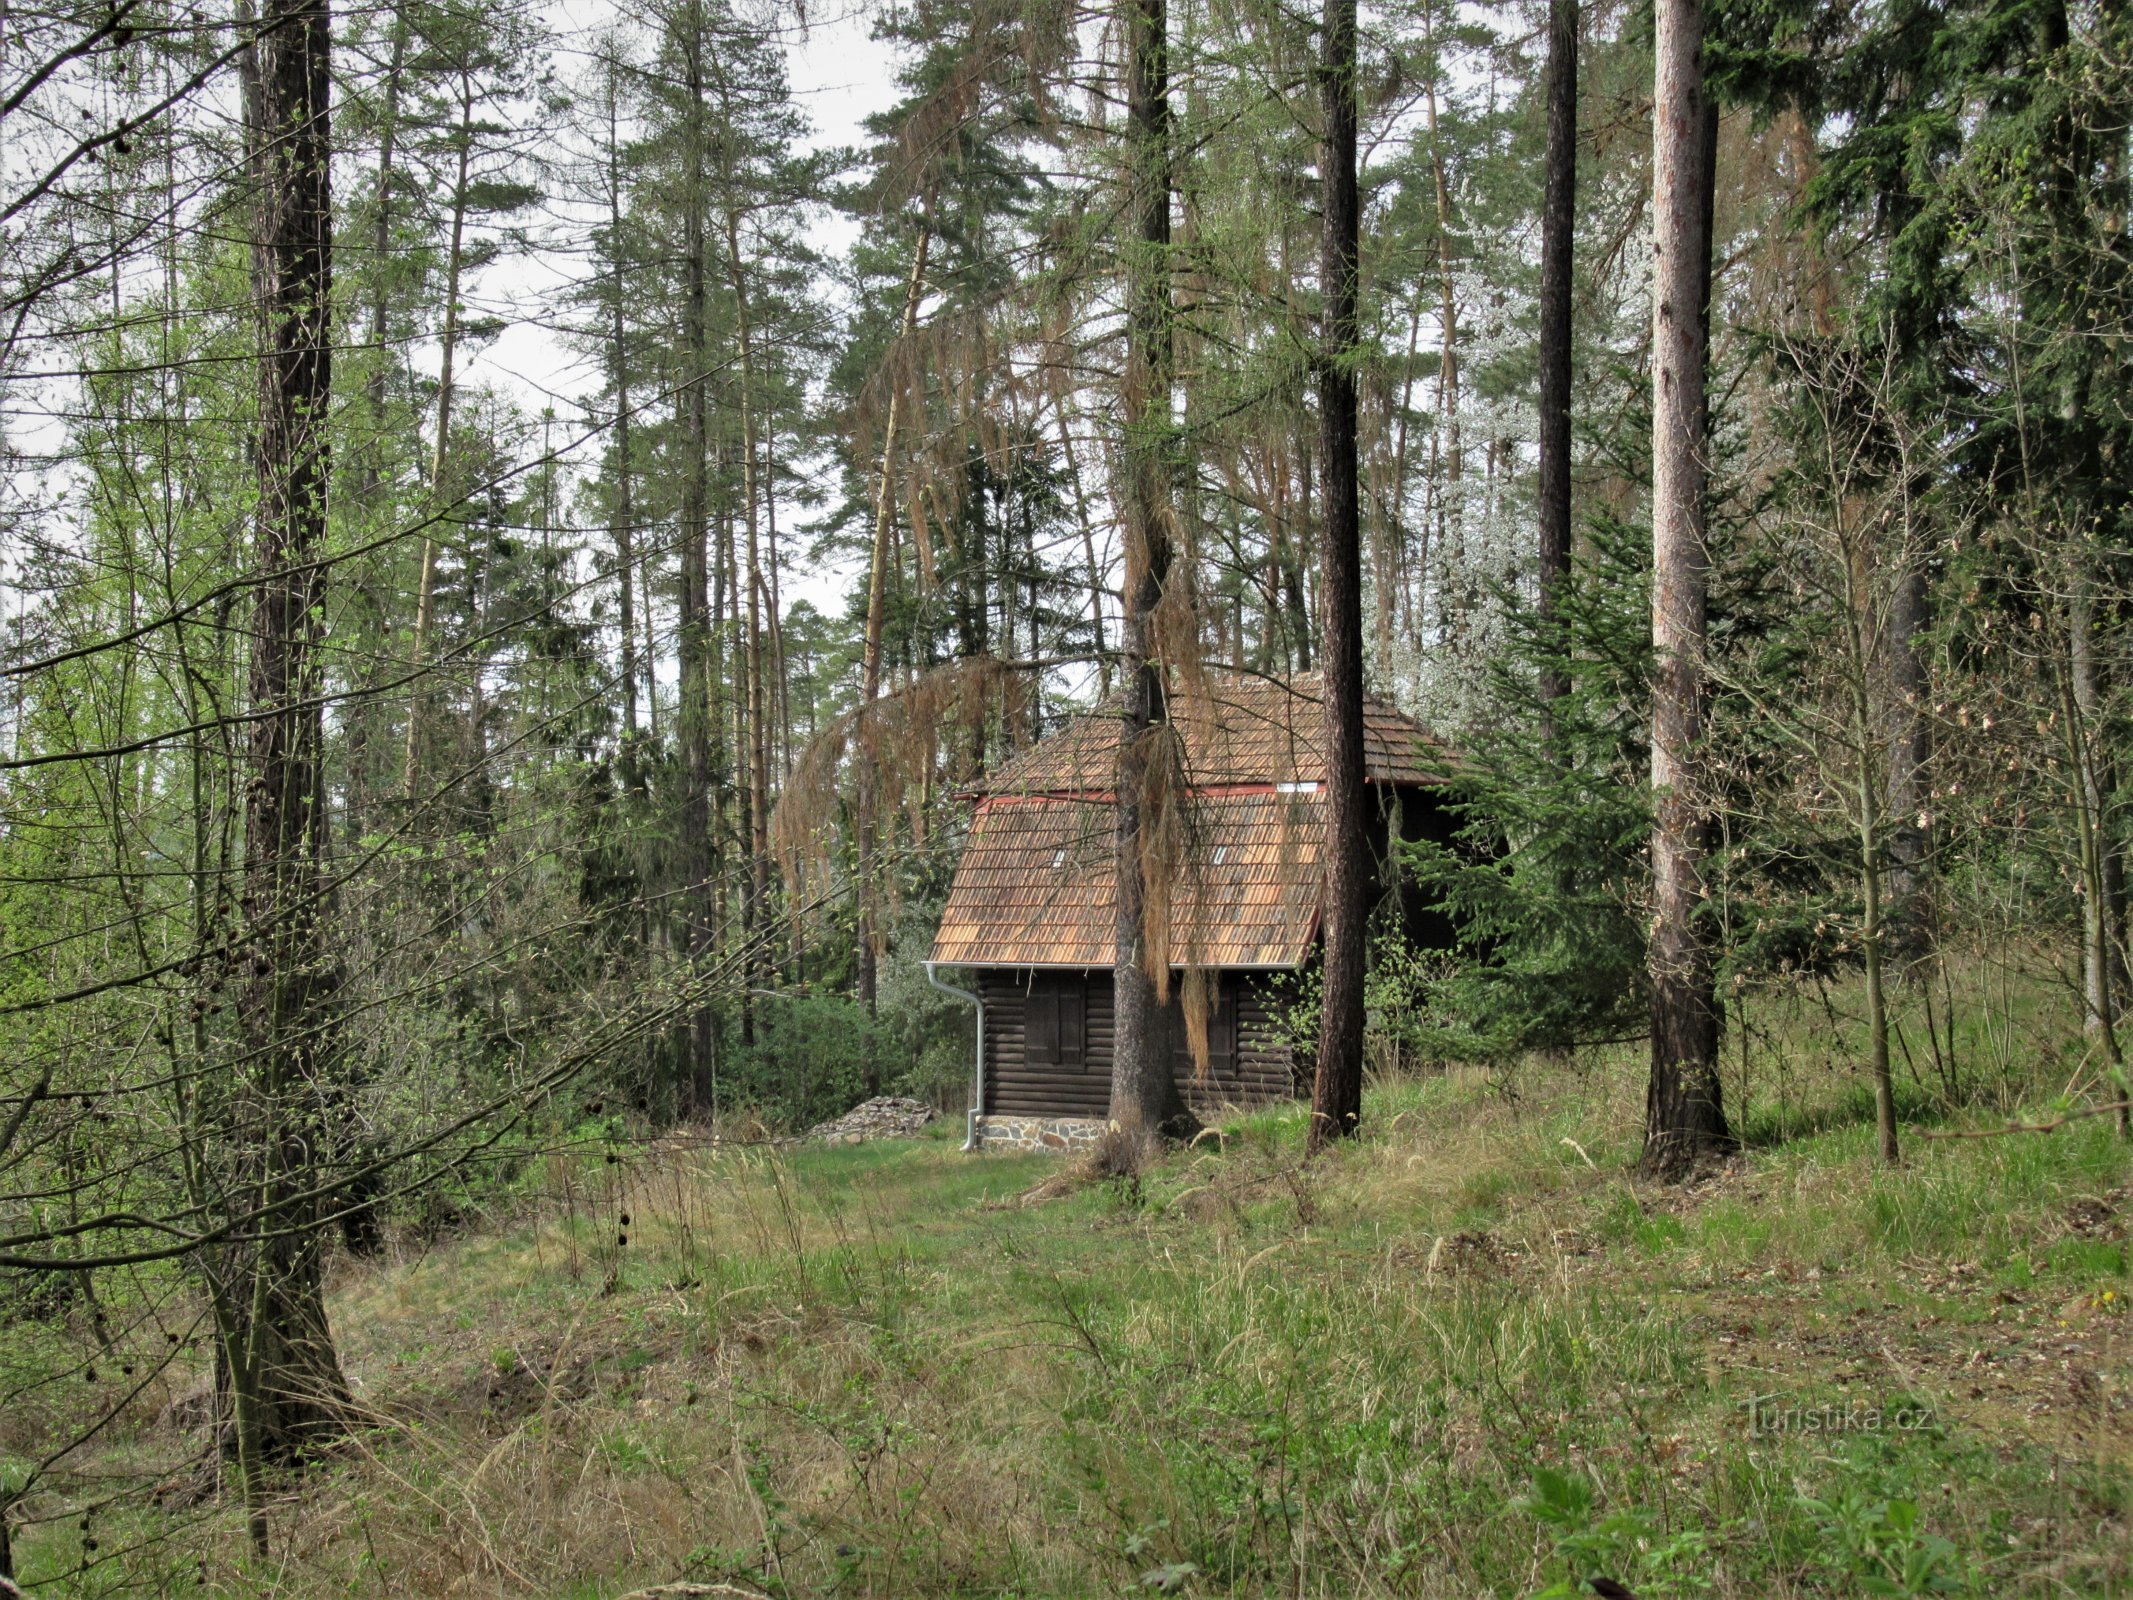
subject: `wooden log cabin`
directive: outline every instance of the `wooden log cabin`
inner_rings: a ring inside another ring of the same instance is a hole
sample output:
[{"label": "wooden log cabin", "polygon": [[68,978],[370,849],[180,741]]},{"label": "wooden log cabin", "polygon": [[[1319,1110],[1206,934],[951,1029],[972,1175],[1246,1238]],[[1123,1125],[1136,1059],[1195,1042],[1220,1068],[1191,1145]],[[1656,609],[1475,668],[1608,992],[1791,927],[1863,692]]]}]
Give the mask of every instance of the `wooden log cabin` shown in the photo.
[{"label": "wooden log cabin", "polygon": [[[972,823],[927,967],[938,985],[978,1003],[981,1036],[969,1144],[1066,1148],[1095,1138],[1108,1112],[1114,1029],[1115,875],[1113,790],[1118,734],[1116,704],[1104,704],[1009,761],[975,788]],[[1216,679],[1208,696],[1172,705],[1187,791],[1170,904],[1173,1064],[1181,1090],[1201,1114],[1307,1092],[1283,1019],[1298,973],[1317,958],[1324,830],[1322,710],[1316,674],[1285,682],[1241,676]],[[1377,801],[1369,847],[1381,901],[1375,912],[1421,943],[1448,944],[1449,926],[1400,882],[1390,850],[1393,838],[1448,837],[1451,823],[1436,795],[1444,769],[1441,749],[1418,723],[1373,698],[1366,705],[1366,780]],[[1190,1053],[1178,1004],[1184,968],[1199,968],[1209,998],[1205,1070]],[[940,982],[940,968],[961,969],[963,986]]]}]

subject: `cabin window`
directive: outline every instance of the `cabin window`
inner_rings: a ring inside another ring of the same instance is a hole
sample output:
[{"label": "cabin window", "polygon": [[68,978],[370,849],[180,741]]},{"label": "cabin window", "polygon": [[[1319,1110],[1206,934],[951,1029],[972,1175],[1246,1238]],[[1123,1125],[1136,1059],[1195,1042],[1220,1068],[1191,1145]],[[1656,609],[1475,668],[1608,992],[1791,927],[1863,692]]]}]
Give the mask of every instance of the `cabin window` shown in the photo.
[{"label": "cabin window", "polygon": [[[1235,1075],[1238,1025],[1236,984],[1216,976],[1217,998],[1208,1015],[1208,1071],[1211,1076],[1225,1077]],[[1174,992],[1170,1007],[1173,1036],[1173,1072],[1180,1082],[1191,1082],[1199,1073],[1191,1052],[1180,993]]]},{"label": "cabin window", "polygon": [[1032,977],[1026,1001],[1026,1048],[1029,1064],[1079,1068],[1086,1065],[1086,1023],[1087,981],[1081,974],[1039,973]]}]

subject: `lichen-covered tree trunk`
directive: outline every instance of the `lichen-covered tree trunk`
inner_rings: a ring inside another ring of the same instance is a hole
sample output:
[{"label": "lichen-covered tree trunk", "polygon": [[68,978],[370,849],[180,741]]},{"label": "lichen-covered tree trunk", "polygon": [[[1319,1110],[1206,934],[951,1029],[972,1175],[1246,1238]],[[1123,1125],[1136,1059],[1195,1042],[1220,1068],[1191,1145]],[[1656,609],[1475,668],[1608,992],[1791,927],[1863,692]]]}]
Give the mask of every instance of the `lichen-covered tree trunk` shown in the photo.
[{"label": "lichen-covered tree trunk", "polygon": [[1708,894],[1703,874],[1708,829],[1701,745],[1707,635],[1706,406],[1705,382],[1713,144],[1703,74],[1703,12],[1698,0],[1659,0],[1656,11],[1653,222],[1653,643],[1655,654],[1651,771],[1656,813],[1651,849],[1651,1058],[1643,1167],[1655,1176],[1680,1177],[1705,1155],[1730,1146],[1718,1075],[1718,1011],[1711,955],[1701,917]]}]

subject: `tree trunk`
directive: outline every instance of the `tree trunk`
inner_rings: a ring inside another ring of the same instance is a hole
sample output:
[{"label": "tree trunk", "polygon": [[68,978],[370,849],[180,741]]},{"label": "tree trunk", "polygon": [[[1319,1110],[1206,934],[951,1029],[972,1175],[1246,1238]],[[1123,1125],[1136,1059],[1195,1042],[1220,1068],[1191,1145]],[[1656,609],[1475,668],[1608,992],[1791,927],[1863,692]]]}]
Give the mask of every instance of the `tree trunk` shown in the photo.
[{"label": "tree trunk", "polygon": [[1125,472],[1123,607],[1121,621],[1121,724],[1116,783],[1116,872],[1115,1037],[1109,1116],[1121,1127],[1177,1135],[1194,1126],[1173,1079],[1170,1010],[1160,1003],[1146,945],[1147,867],[1142,848],[1145,797],[1167,716],[1164,670],[1151,635],[1153,618],[1171,575],[1173,315],[1170,275],[1170,132],[1166,0],[1125,0],[1123,20],[1128,46],[1128,205],[1131,233],[1126,245]]},{"label": "tree trunk", "polygon": [[1868,1012],[1869,1068],[1875,1096],[1878,1155],[1885,1164],[1895,1165],[1900,1158],[1889,1046],[1889,1029],[1885,979],[1882,858],[1885,844],[1880,810],[1881,798],[1868,754],[1874,731],[1868,717],[1867,701],[1862,693],[1860,705],[1861,768],[1859,838],[1861,851],[1862,937]]},{"label": "tree trunk", "polygon": [[395,7],[392,15],[390,55],[386,73],[380,133],[376,209],[373,224],[368,342],[375,359],[366,383],[366,401],[372,433],[364,453],[363,489],[366,497],[378,494],[383,486],[383,443],[386,427],[386,370],[389,348],[387,334],[389,290],[386,263],[390,260],[391,232],[391,207],[401,94],[410,29],[407,7]]},{"label": "tree trunk", "polygon": [[1068,405],[1063,393],[1058,399],[1056,410],[1063,462],[1068,480],[1072,484],[1076,511],[1082,537],[1089,584],[1093,648],[1099,675],[1099,697],[1108,698],[1111,690],[1111,663],[1106,647],[1102,601],[1103,591],[1101,566],[1098,558],[1086,490],[1074,450]]},{"label": "tree trunk", "polygon": [[1369,853],[1365,825],[1360,521],[1358,492],[1357,391],[1359,212],[1357,175],[1356,0],[1325,0],[1323,41],[1321,186],[1323,194],[1322,319],[1318,365],[1322,518],[1319,595],[1321,612],[1326,778],[1326,827],[1322,921],[1325,943],[1323,1001],[1308,1149],[1318,1150],[1337,1137],[1355,1135],[1360,1117],[1367,947],[1365,875]]},{"label": "tree trunk", "polygon": [[[879,697],[892,512],[893,463],[901,389],[892,382],[877,485],[862,668],[862,706],[869,706]],[[861,1001],[871,1016],[877,1007],[879,931],[875,858],[875,772],[863,728],[855,749],[859,918],[858,982]],[[916,328],[931,237],[932,195],[927,192],[900,324],[899,343],[908,344]],[[869,1054],[866,1086],[870,1095],[880,1092],[878,1069]]]},{"label": "tree trunk", "polygon": [[640,566],[638,577],[643,640],[639,658],[643,677],[643,699],[647,737],[656,749],[660,741],[660,728],[656,666],[658,658],[658,630],[654,591],[654,558],[648,557]]},{"label": "tree trunk", "polygon": [[1930,960],[1937,942],[1926,771],[1931,752],[1930,724],[1926,711],[1930,688],[1919,641],[1930,621],[1927,574],[1916,552],[1905,548],[1896,553],[1901,564],[1891,601],[1888,632],[1888,671],[1892,717],[1887,756],[1888,948],[1909,973]]},{"label": "tree trunk", "polygon": [[790,687],[782,622],[781,573],[776,505],[777,461],[777,417],[772,415],[764,439],[762,474],[766,576],[766,642],[770,651],[768,681],[776,686],[775,740],[772,747],[773,762],[781,774],[790,770],[792,750]]},{"label": "tree trunk", "polygon": [[619,91],[615,64],[610,62],[607,82],[609,246],[613,270],[610,312],[610,376],[616,405],[614,517],[612,535],[616,557],[620,614],[621,674],[624,697],[623,742],[634,742],[639,724],[636,634],[632,428],[633,424],[626,339],[625,297],[627,280],[623,252],[623,183],[619,129]]},{"label": "tree trunk", "polygon": [[[473,93],[471,72],[461,69],[461,119],[457,137],[456,170],[448,248],[445,317],[442,334],[436,432],[429,476],[428,518],[440,517],[446,507],[441,488],[447,459],[454,390],[464,235],[471,153]],[[419,675],[424,668],[432,628],[439,529],[433,520],[425,529],[420,562],[411,669]],[[402,787],[408,805],[416,804],[429,690],[418,675],[411,686]]]},{"label": "tree trunk", "polygon": [[1705,386],[1712,166],[1702,59],[1703,14],[1698,0],[1658,0],[1656,15],[1653,220],[1654,232],[1653,643],[1656,657],[1651,760],[1656,814],[1652,841],[1651,1060],[1643,1168],[1657,1177],[1680,1178],[1705,1155],[1731,1148],[1718,1077],[1718,1010],[1711,956],[1699,916],[1708,898],[1702,870],[1708,829],[1701,751],[1708,570],[1705,449],[1708,426]]},{"label": "tree trunk", "polygon": [[295,1462],[337,1427],[347,1398],[321,1292],[323,1235],[312,1193],[325,1179],[322,1128],[332,1064],[330,1021],[337,974],[324,944],[321,668],[316,656],[323,584],[316,562],[326,534],[331,369],[330,10],[324,0],[271,0],[257,38],[252,161],[259,189],[253,261],[262,336],[256,464],[259,588],[252,629],[244,910],[251,959],[241,995],[245,1085],[236,1109],[233,1210],[263,1209],[253,1237],[240,1232],[207,1263],[218,1309],[221,1390],[237,1425],[226,1433],[238,1459],[254,1546],[266,1545],[262,1473],[269,1464]]},{"label": "tree trunk", "polygon": [[1451,490],[1457,487],[1463,475],[1463,454],[1458,417],[1459,399],[1458,324],[1454,282],[1451,231],[1452,219],[1448,175],[1440,141],[1436,81],[1442,63],[1435,53],[1434,0],[1424,0],[1425,43],[1432,55],[1425,83],[1425,131],[1429,141],[1437,228],[1440,335],[1440,357],[1430,471],[1435,541],[1442,561],[1450,551]]},{"label": "tree trunk", "polygon": [[1571,425],[1573,262],[1576,180],[1579,22],[1577,0],[1550,0],[1547,70],[1547,125],[1545,187],[1542,221],[1539,346],[1538,601],[1544,651],[1538,689],[1545,705],[1568,692],[1564,642],[1556,631],[1562,588],[1569,576],[1572,544]]},{"label": "tree trunk", "polygon": [[[738,179],[728,161],[722,171],[728,281],[733,296],[740,368],[740,408],[745,545],[744,710],[748,733],[740,754],[746,765],[749,872],[744,910],[743,1039],[754,1043],[753,991],[763,980],[766,968],[757,947],[766,923],[768,892],[768,763],[765,730],[766,699],[763,668],[762,584],[758,500],[759,494],[755,400],[755,354],[746,266],[741,251]],[[722,114],[730,126],[734,106],[722,87]],[[721,140],[721,148],[731,151],[731,137]],[[737,619],[744,609],[736,603]]]},{"label": "tree trunk", "polygon": [[1874,682],[1883,642],[1878,636],[1872,527],[1840,512],[1840,525],[1852,534],[1838,548],[1844,571],[1851,722],[1849,742],[1855,756],[1856,817],[1862,913],[1861,934],[1867,1006],[1869,1069],[1875,1099],[1878,1154],[1890,1166],[1900,1159],[1891,1063],[1886,977],[1887,960],[1886,871],[1889,837],[1885,808],[1890,776],[1881,769],[1881,730],[1876,717]]},{"label": "tree trunk", "polygon": [[[1291,673],[1308,673],[1313,666],[1311,609],[1306,592],[1307,554],[1315,521],[1315,460],[1316,440],[1305,437],[1299,425],[1296,448],[1299,471],[1298,519],[1286,532],[1283,581],[1286,591],[1292,649]],[[1298,421],[1302,421],[1302,409],[1299,396]]]},{"label": "tree trunk", "polygon": [[[369,278],[370,297],[364,341],[371,358],[364,386],[366,435],[359,450],[356,492],[365,508],[386,505],[387,376],[392,360],[388,331],[389,273],[392,199],[402,90],[410,31],[406,8],[396,8],[391,19],[389,57],[384,77]],[[383,708],[376,698],[366,697],[346,703],[344,836],[351,851],[361,847],[375,790],[391,784],[374,785],[372,748]],[[365,580],[356,585],[371,621],[382,629],[391,613]],[[362,670],[363,687],[369,688],[379,672],[376,666]],[[382,665],[384,653],[374,650],[374,659]],[[177,292],[174,283],[169,293],[174,306]],[[176,226],[175,203],[168,210]]]},{"label": "tree trunk", "polygon": [[[745,695],[730,696],[732,721],[728,721],[729,624],[739,615],[734,536],[734,509],[730,495],[722,491],[714,526],[709,623],[710,657],[708,669],[710,749],[710,862],[712,897],[712,942],[705,951],[706,962],[722,951],[729,925],[730,884],[727,872],[730,819],[742,801],[734,779],[745,714]],[[730,481],[729,442],[722,434],[713,445],[710,481],[724,490]],[[719,1036],[714,1018],[711,1039],[715,1057]]]},{"label": "tree trunk", "polygon": [[[682,772],[678,862],[681,876],[686,958],[693,978],[701,980],[714,943],[711,825],[711,630],[708,615],[708,443],[705,387],[709,374],[704,225],[702,23],[701,8],[691,5],[683,17],[688,102],[684,183],[683,344],[684,381],[680,399],[684,446],[679,507],[681,569],[677,639],[680,673],[677,720]],[[686,1078],[681,1105],[685,1116],[709,1115],[715,1110],[717,1023],[710,1006],[699,999],[689,1012]]]},{"label": "tree trunk", "polygon": [[2080,556],[2069,605],[2069,649],[2063,710],[2067,725],[2066,744],[2073,773],[2078,863],[2083,905],[2082,968],[2085,1030],[2100,1045],[2118,1108],[2115,1121],[2121,1137],[2133,1136],[2133,1109],[2118,1026],[2121,995],[2112,913],[2124,888],[2114,880],[2114,858],[2107,811],[2115,785],[2108,780],[2102,686],[2094,645],[2093,581],[2085,554]]}]

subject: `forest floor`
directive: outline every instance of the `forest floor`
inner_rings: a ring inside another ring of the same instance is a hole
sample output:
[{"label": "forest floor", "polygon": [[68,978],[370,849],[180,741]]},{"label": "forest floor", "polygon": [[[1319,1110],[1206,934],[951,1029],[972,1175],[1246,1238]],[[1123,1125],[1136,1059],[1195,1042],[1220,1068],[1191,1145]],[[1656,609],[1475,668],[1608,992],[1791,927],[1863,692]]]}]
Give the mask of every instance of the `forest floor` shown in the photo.
[{"label": "forest floor", "polygon": [[[1677,1190],[1634,1181],[1638,1085],[1622,1070],[1529,1069],[1515,1096],[1476,1072],[1375,1088],[1362,1142],[1303,1166],[1300,1107],[1252,1114],[1138,1179],[1072,1183],[1045,1157],[961,1155],[958,1123],[915,1142],[707,1151],[680,1140],[556,1158],[521,1211],[337,1279],[331,1309],[349,1375],[375,1422],[273,1509],[273,1561],[249,1560],[235,1508],[210,1503],[144,1540],[132,1579],[192,1593],[611,1596],[683,1578],[777,1596],[1522,1595],[1604,1574],[1638,1595],[2133,1594],[2133,1325],[2126,1313],[2133,1160],[2100,1118],[2041,1136],[1908,1138],[1901,1168],[1874,1164],[1870,1128],[1846,1110],[1757,1132],[1740,1158]],[[27,1569],[65,1566],[70,1530],[18,1551]],[[172,1449],[146,1420],[125,1453]],[[1983,1109],[1941,1128],[1998,1126]]]}]

